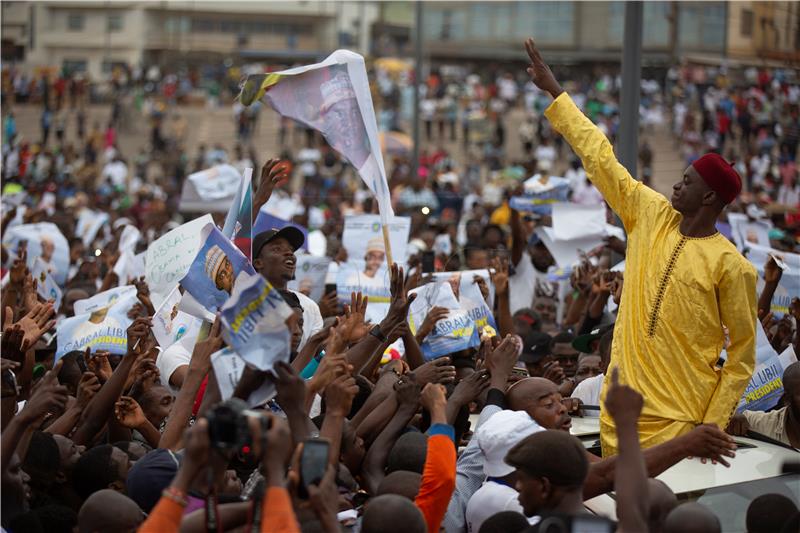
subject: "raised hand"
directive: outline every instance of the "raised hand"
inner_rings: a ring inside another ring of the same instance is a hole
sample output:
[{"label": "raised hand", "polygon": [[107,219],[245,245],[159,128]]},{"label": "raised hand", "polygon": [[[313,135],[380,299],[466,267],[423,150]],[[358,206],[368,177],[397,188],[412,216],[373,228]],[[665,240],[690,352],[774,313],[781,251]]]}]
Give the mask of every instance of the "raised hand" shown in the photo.
[{"label": "raised hand", "polygon": [[155,310],[150,297],[150,289],[143,276],[132,281],[137,290],[137,297],[144,306],[149,316],[155,314]]},{"label": "raised hand", "polygon": [[447,405],[447,401],[446,392],[444,386],[438,383],[429,383],[422,389],[422,393],[420,396],[420,402],[424,408],[431,412],[431,416],[435,411],[440,411],[444,415],[444,410]]},{"label": "raised hand", "polygon": [[400,378],[394,385],[394,389],[396,393],[399,406],[405,406],[416,409],[418,405],[420,397],[421,387],[417,381],[411,377],[407,378]]},{"label": "raised hand", "polygon": [[81,377],[77,387],[77,405],[83,409],[88,405],[91,400],[100,389],[101,385],[96,375],[91,372],[85,372]]},{"label": "raised hand", "polygon": [[563,369],[557,361],[553,361],[544,365],[543,375],[542,377],[551,381],[557,385],[561,384],[566,380],[566,376]]},{"label": "raised hand", "polygon": [[380,325],[380,329],[385,334],[407,319],[409,307],[415,298],[417,294],[408,295],[405,288],[403,268],[394,263],[391,265],[391,279],[390,284],[391,300],[389,309],[386,316]]},{"label": "raised hand", "polygon": [[90,349],[91,348],[86,348],[85,359],[88,369],[98,377],[101,381],[105,382],[109,380],[113,372],[108,357],[111,354],[107,351],[99,351],[92,355]]},{"label": "raised hand", "polygon": [[490,375],[489,371],[484,369],[473,373],[458,383],[451,394],[449,401],[459,406],[464,406],[475,400],[479,395],[489,387],[490,381]]},{"label": "raised hand", "polygon": [[130,388],[129,396],[136,397],[151,388],[160,377],[160,373],[154,360],[145,358],[140,358],[134,364],[133,369],[129,375],[125,389]]},{"label": "raised hand", "polygon": [[192,358],[190,362],[190,368],[194,368],[201,372],[208,372],[211,364],[210,359],[212,355],[221,349],[223,344],[221,324],[221,320],[216,318],[210,329],[208,336],[202,341],[197,343],[193,349]]},{"label": "raised hand", "polygon": [[347,416],[351,409],[353,400],[358,392],[358,387],[354,378],[348,374],[343,374],[332,381],[324,390],[324,396],[326,404],[326,412],[334,413],[343,416]]},{"label": "raised hand", "polygon": [[128,396],[123,396],[115,403],[115,416],[118,422],[123,426],[130,429],[135,429],[144,425],[147,420],[140,405],[132,398]]},{"label": "raised hand", "polygon": [[139,317],[134,320],[127,330],[127,349],[128,353],[137,357],[143,356],[147,351],[147,339],[150,335],[150,329],[152,326],[152,319],[148,317]]},{"label": "raised hand", "polygon": [[495,272],[490,276],[495,287],[496,293],[499,297],[507,294],[509,285],[509,267],[508,260],[495,257],[492,261],[492,266]]},{"label": "raised hand", "polygon": [[531,65],[526,69],[533,83],[540,89],[551,94],[554,99],[564,91],[556,80],[548,65],[543,60],[532,38],[528,38],[525,43],[526,51],[531,61]]},{"label": "raised hand", "polygon": [[9,274],[9,280],[10,284],[20,287],[23,285],[25,278],[29,273],[27,266],[27,251],[25,247],[20,246],[20,248],[17,253],[17,258],[13,262]]},{"label": "raised hand", "polygon": [[334,379],[343,374],[351,374],[353,371],[353,366],[348,363],[344,354],[326,353],[325,357],[323,357],[317,370],[309,383],[312,390],[316,392],[324,390]]},{"label": "raised hand", "polygon": [[496,383],[500,381],[505,382],[512,371],[518,359],[520,351],[519,337],[508,334],[502,341],[499,346],[487,355],[485,362],[486,367],[491,374],[492,378],[495,378]]},{"label": "raised hand", "polygon": [[775,259],[770,255],[764,267],[764,279],[766,283],[776,284],[779,283],[783,273],[783,271],[778,265]]},{"label": "raised hand", "polygon": [[619,370],[616,366],[611,373],[611,385],[608,389],[605,401],[605,409],[611,415],[615,422],[619,425],[626,423],[636,424],[643,406],[643,399],[642,395],[632,388],[619,382]]},{"label": "raised hand", "polygon": [[477,284],[481,293],[483,299],[488,303],[489,297],[489,288],[485,280],[482,276],[474,275],[473,278],[473,282]]},{"label": "raised hand", "polygon": [[338,314],[338,300],[336,292],[329,292],[322,297],[319,303],[320,312],[322,317],[325,318],[335,316]]},{"label": "raised hand", "polygon": [[279,159],[270,159],[263,165],[258,185],[253,200],[253,216],[254,220],[262,206],[267,203],[274,189],[284,184],[289,178],[287,164]]},{"label": "raised hand", "polygon": [[59,361],[34,387],[31,396],[18,416],[24,422],[28,424],[32,424],[41,420],[49,413],[62,411],[67,403],[69,394],[67,387],[59,384],[58,380],[58,376],[64,361]]},{"label": "raised hand", "polygon": [[[19,324],[14,324],[4,328],[2,339],[0,343],[0,349],[5,358],[20,363],[24,362],[25,354],[29,347],[25,338],[25,334],[22,328]],[[8,310],[6,316],[10,316],[11,312]]]},{"label": "raised hand", "polygon": [[408,374],[418,383],[422,386],[431,383],[448,383],[454,381],[456,373],[455,367],[451,365],[449,357],[440,357],[424,364],[418,367],[413,371]]},{"label": "raised hand", "polygon": [[364,320],[368,302],[368,296],[362,296],[361,292],[356,293],[354,291],[351,295],[351,305],[344,305],[344,317],[340,322],[337,328],[339,334],[346,343],[351,343],[360,339],[369,333],[369,326]]},{"label": "raised hand", "polygon": [[18,322],[24,332],[23,345],[26,349],[33,346],[41,337],[55,325],[53,305],[49,303],[45,304],[37,304],[24,316]]},{"label": "raised hand", "polygon": [[436,323],[440,320],[446,318],[449,312],[447,308],[439,306],[431,308],[417,331],[416,336],[418,342],[421,343],[429,334],[433,332]]}]

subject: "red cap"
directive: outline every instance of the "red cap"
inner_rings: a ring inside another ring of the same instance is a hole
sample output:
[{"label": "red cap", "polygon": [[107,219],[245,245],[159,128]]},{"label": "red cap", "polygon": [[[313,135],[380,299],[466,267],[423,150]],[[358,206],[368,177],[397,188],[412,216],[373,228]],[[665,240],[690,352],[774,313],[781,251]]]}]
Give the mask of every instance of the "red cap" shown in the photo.
[{"label": "red cap", "polygon": [[707,153],[692,163],[692,165],[709,187],[717,193],[720,198],[727,204],[731,203],[741,193],[742,181],[740,176],[726,160],[718,154],[714,153]]}]

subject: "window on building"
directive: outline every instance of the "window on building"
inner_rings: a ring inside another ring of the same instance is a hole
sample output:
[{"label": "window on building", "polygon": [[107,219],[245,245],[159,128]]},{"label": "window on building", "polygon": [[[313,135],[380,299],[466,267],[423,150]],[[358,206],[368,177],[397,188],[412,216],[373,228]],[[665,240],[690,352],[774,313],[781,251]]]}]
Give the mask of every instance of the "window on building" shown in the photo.
[{"label": "window on building", "polygon": [[86,72],[88,64],[86,60],[78,59],[64,59],[62,62],[62,70],[68,74],[72,74],[82,72]]},{"label": "window on building", "polygon": [[536,38],[537,42],[547,45],[568,45],[574,42],[575,9],[574,2],[562,2],[544,1],[542,2],[518,2],[512,20],[508,22],[517,38],[525,38],[532,35]]},{"label": "window on building", "polygon": [[741,12],[740,28],[740,32],[743,37],[752,37],[753,31],[753,11],[751,10],[743,9]]},{"label": "window on building", "polygon": [[218,30],[218,26],[217,21],[213,19],[193,18],[191,22],[191,31],[197,33],[210,33]]},{"label": "window on building", "polygon": [[111,73],[116,70],[122,71],[126,69],[126,63],[123,61],[106,61],[104,60],[101,65],[102,73],[107,74]]},{"label": "window on building", "polygon": [[110,32],[119,32],[123,30],[123,14],[112,14],[107,16],[107,30]]},{"label": "window on building", "polygon": [[69,13],[67,17],[67,29],[71,31],[81,31],[84,29],[85,21],[85,15],[81,13]]}]

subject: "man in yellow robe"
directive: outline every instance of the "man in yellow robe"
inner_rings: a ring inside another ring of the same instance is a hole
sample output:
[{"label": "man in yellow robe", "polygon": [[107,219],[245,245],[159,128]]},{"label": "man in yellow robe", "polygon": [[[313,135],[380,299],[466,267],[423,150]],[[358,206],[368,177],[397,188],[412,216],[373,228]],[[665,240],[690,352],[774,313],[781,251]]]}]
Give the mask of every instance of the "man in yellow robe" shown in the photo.
[{"label": "man in yellow robe", "polygon": [[[588,176],[623,222],[628,235],[624,287],[615,328],[609,373],[618,366],[620,381],[638,390],[646,400],[639,423],[640,442],[645,449],[688,432],[698,424],[713,424],[725,429],[753,372],[755,360],[756,294],[757,271],[714,226],[719,214],[741,191],[741,177],[717,154],[708,154],[686,169],[681,180],[674,185],[671,201],[634,179],[617,160],[607,137],[579,110],[557,82],[530,38],[525,46],[533,64],[527,70],[536,85],[555,99],[545,112],[554,129],[564,137],[582,161]],[[618,453],[613,419],[601,410],[601,441],[604,457]],[[723,323],[728,328],[730,337],[726,364],[720,369],[717,364],[724,343]],[[605,399],[607,380],[600,401]]]}]

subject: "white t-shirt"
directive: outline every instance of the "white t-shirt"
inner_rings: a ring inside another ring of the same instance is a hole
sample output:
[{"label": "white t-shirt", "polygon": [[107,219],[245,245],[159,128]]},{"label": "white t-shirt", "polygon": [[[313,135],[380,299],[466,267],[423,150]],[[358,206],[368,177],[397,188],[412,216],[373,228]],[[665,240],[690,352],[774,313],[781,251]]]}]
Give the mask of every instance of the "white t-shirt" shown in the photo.
[{"label": "white t-shirt", "polygon": [[553,146],[545,145],[539,145],[535,151],[535,158],[540,162],[547,161],[552,168],[552,164],[556,158],[556,152]]},{"label": "white t-shirt", "polygon": [[509,278],[509,297],[510,311],[512,315],[520,309],[532,307],[536,289],[538,283],[548,284],[547,274],[538,271],[533,265],[532,261],[528,252],[524,251],[519,263],[515,267],[515,274]]},{"label": "white t-shirt", "polygon": [[178,389],[174,388],[170,382],[170,378],[177,369],[182,366],[188,366],[191,360],[192,350],[188,348],[180,341],[173,344],[159,354],[156,360],[156,365],[161,376],[161,382],[170,390],[177,395]]},{"label": "white t-shirt", "polygon": [[323,320],[317,303],[302,293],[295,291],[290,291],[298,296],[300,304],[303,309],[303,335],[298,350],[302,348],[310,337],[322,329],[323,325]]},{"label": "white t-shirt", "polygon": [[[600,406],[600,396],[605,375],[601,374],[600,375],[591,377],[584,380],[577,385],[571,396],[571,397],[580,399],[584,405]],[[586,410],[584,416],[596,418],[599,417],[599,411],[591,410]]]},{"label": "white t-shirt", "polygon": [[[468,533],[477,533],[485,520],[502,511],[514,511],[524,515],[523,509],[518,500],[518,492],[513,488],[503,484],[492,481],[487,481],[473,495],[467,504],[465,517]],[[540,517],[527,518],[531,525],[535,525]]]}]

